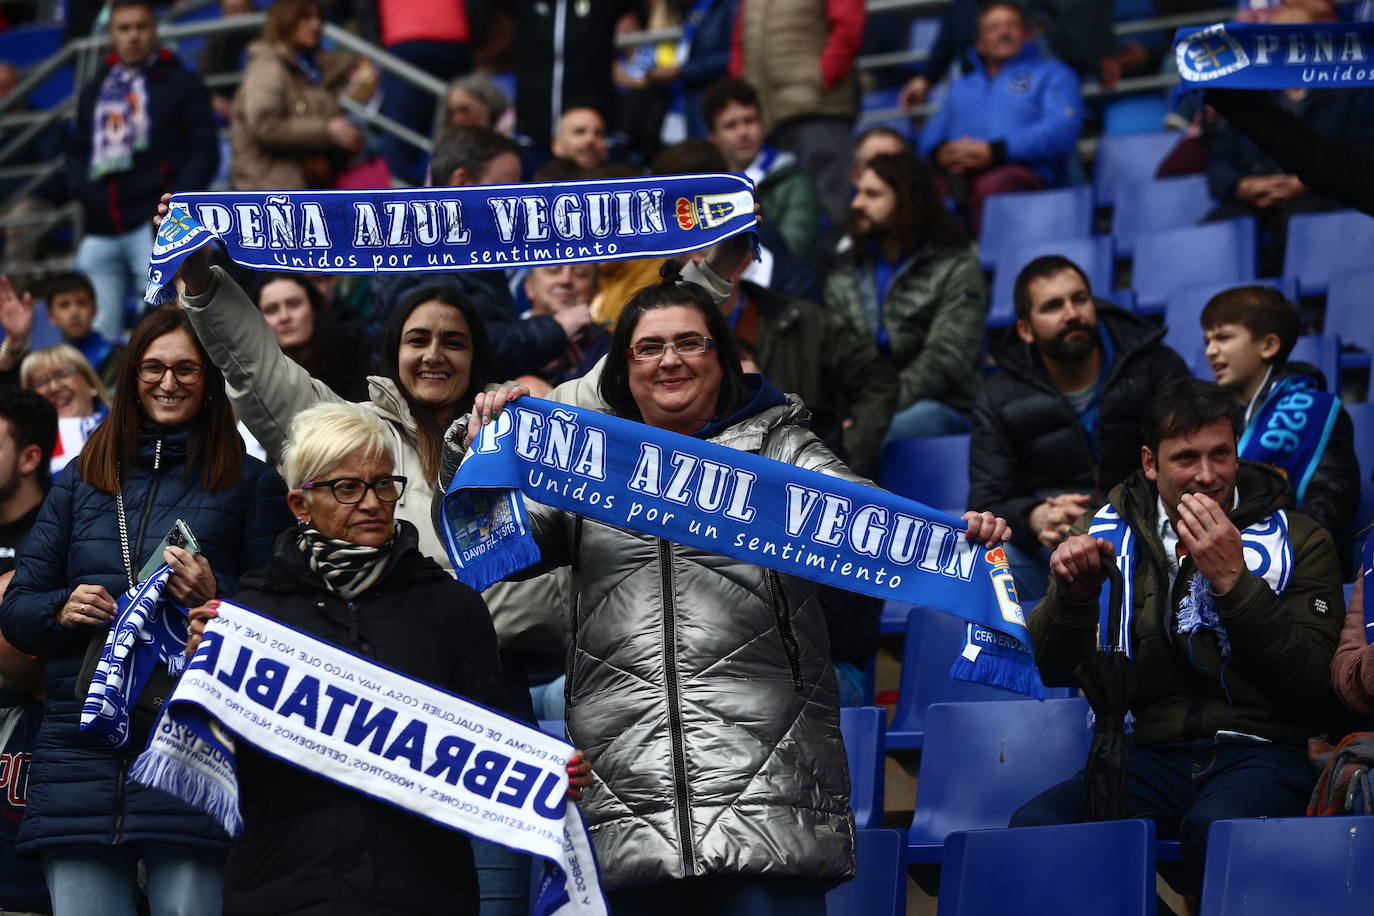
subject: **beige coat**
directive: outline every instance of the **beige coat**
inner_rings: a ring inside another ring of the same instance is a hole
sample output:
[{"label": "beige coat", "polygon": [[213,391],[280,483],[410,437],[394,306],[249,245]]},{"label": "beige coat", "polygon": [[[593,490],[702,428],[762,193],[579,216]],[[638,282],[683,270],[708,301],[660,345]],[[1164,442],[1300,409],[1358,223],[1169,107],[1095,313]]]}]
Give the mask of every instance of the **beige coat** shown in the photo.
[{"label": "beige coat", "polygon": [[795,118],[824,117],[855,118],[858,99],[857,81],[853,69],[829,92],[824,91],[820,60],[830,32],[824,3],[819,0],[748,0],[742,11],[743,77],[757,89],[761,100],[766,128],[770,131]]},{"label": "beige coat", "polygon": [[344,112],[337,98],[339,79],[345,69],[343,61],[322,51],[318,57],[325,76],[323,84],[310,81],[289,49],[261,41],[252,44],[242,82],[234,100],[231,127],[232,156],[230,181],[235,190],[281,190],[323,186],[323,181],[307,179],[307,165],[315,174],[333,158],[344,154],[329,136],[328,122]]}]

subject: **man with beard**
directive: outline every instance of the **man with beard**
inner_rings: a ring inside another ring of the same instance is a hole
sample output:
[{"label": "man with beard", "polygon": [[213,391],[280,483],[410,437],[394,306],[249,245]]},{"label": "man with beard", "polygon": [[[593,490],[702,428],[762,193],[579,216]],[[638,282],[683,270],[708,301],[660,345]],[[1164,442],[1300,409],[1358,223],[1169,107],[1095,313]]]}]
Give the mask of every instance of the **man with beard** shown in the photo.
[{"label": "man with beard", "polygon": [[55,409],[47,400],[35,392],[13,386],[0,386],[0,573],[14,569],[23,543],[36,518],[51,481],[49,466],[56,442],[58,423]]},{"label": "man with beard", "polygon": [[871,340],[899,374],[897,409],[887,434],[889,439],[964,433],[970,429],[969,415],[981,376],[979,357],[987,304],[986,284],[965,232],[943,206],[925,163],[909,152],[875,156],[859,176],[849,218],[850,248],[840,266],[828,277],[824,303],[858,335]]},{"label": "man with beard", "polygon": [[1047,588],[1049,552],[1061,543],[1079,517],[1093,512],[1106,500],[1106,494],[1137,468],[1142,443],[1140,421],[1148,402],[1166,380],[1189,375],[1184,360],[1161,342],[1165,331],[1128,312],[1094,300],[1086,275],[1075,263],[1058,255],[1034,259],[1020,272],[1013,291],[1018,322],[990,351],[1001,370],[986,379],[976,397],[970,455],[970,505],[985,505],[1012,524],[1013,538],[1006,547],[1023,604],[1041,597]]},{"label": "man with beard", "polygon": [[[1144,443],[1136,452],[1139,467],[1109,494],[1109,506],[1080,518],[1050,559],[1054,585],[1028,618],[1029,635],[1045,685],[1076,686],[1075,670],[1098,650],[1106,564],[1117,564],[1128,584],[1123,626],[1136,674],[1130,754],[1121,816],[1153,819],[1160,838],[1180,841],[1182,865],[1161,864],[1161,873],[1197,912],[1209,826],[1217,819],[1302,816],[1317,778],[1307,755],[1309,737],[1323,732],[1332,697],[1329,670],[1343,622],[1344,603],[1339,563],[1330,536],[1316,521],[1294,510],[1293,492],[1280,470],[1237,457],[1237,440],[1244,427],[1243,410],[1234,395],[1212,382],[1180,377],[1155,392],[1141,419]],[[1081,772],[1029,800],[1011,818],[1012,827],[1078,822],[1083,816],[1084,776]]]}]

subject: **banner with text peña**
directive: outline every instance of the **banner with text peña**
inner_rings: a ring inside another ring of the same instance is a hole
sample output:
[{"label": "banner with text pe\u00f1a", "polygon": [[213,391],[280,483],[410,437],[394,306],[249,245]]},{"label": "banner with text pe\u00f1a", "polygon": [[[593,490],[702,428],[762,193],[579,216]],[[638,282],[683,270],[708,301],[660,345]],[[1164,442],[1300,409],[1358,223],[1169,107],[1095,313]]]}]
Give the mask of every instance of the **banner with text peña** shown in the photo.
[{"label": "banner with text pe\u00f1a", "polygon": [[1374,86],[1374,22],[1301,24],[1297,25],[1272,25],[1228,23],[1178,29],[1174,39],[1175,56],[1182,82],[1179,89],[1223,88],[1228,89],[1345,88]]},{"label": "banner with text pe\u00f1a", "polygon": [[1030,651],[1030,639],[1003,547],[969,542],[964,521],[889,492],[731,448],[592,411],[527,397],[510,405],[480,433],[444,495],[439,525],[458,578],[479,590],[540,560],[522,497],[592,519],[854,592],[921,605],[971,621],[975,629],[950,675],[1041,697],[1044,691]]},{"label": "banner with text pe\u00f1a", "polygon": [[153,305],[174,298],[171,281],[187,255],[216,239],[231,259],[243,266],[272,271],[346,273],[421,272],[491,269],[668,256],[703,248],[756,227],[753,184],[746,176],[727,173],[511,185],[348,191],[196,192],[175,194],[153,244],[145,299]]}]

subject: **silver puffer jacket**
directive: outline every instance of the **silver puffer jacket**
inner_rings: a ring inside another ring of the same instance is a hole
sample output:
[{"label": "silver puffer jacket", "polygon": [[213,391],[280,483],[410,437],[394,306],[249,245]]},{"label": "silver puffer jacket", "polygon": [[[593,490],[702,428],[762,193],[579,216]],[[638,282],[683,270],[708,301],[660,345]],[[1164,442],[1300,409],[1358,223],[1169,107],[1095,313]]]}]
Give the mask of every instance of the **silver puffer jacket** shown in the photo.
[{"label": "silver puffer jacket", "polygon": [[[758,874],[841,878],[854,871],[854,825],[848,805],[849,777],[839,727],[837,691],[824,618],[810,583],[753,565],[589,520],[526,501],[545,563],[572,563],[579,589],[570,656],[568,724],[571,739],[588,754],[596,779],[580,804],[591,827],[606,887],[617,888],[707,874]],[[730,427],[710,441],[862,483],[801,424],[806,410],[795,397]]]}]

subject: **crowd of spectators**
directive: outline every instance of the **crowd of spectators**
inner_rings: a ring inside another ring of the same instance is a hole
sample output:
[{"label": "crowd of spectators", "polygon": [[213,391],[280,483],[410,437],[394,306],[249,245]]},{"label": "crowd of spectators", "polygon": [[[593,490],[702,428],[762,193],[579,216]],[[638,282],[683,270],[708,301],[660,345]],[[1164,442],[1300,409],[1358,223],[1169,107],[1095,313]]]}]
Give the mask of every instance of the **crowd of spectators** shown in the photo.
[{"label": "crowd of spectators", "polygon": [[[0,827],[0,911],[76,913],[201,912],[228,912],[526,912],[529,863],[501,846],[456,837],[261,756],[244,761],[246,835],[234,844],[206,818],[148,788],[125,789],[126,753],[85,746],[76,730],[86,657],[173,521],[190,524],[202,553],[168,549],[173,593],[207,619],[233,594],[299,628],[525,719],[563,719],[593,768],[584,800],[616,912],[824,912],[824,887],[852,872],[854,850],[837,710],[871,695],[877,603],[538,506],[531,517],[546,562],[535,577],[475,593],[454,583],[431,504],[487,415],[526,393],[595,409],[864,483],[879,479],[885,443],[932,436],[969,435],[969,536],[1004,542],[1046,684],[1075,686],[1075,668],[1096,650],[1103,571],[1129,538],[1138,678],[1128,808],[1183,844],[1183,864],[1165,877],[1195,907],[1209,823],[1224,817],[1301,814],[1316,778],[1305,757],[1308,737],[1330,733],[1333,692],[1357,714],[1373,710],[1360,590],[1344,615],[1362,527],[1353,497],[1371,475],[1340,406],[1299,480],[1256,460],[1247,447],[1275,392],[1342,388],[1291,355],[1314,305],[1247,282],[1213,295],[1190,334],[1216,381],[1197,381],[1158,321],[1113,304],[1080,264],[1055,253],[1033,259],[1015,277],[1012,326],[989,330],[990,284],[976,248],[988,196],[1081,183],[1080,143],[1095,115],[1082,90],[1159,64],[1159,47],[1113,38],[1111,5],[1097,0],[951,0],[925,64],[896,81],[902,105],[936,104],[924,123],[857,130],[867,12],[860,0],[522,0],[501,9],[479,0],[272,0],[260,32],[215,35],[198,61],[202,73],[242,71],[214,87],[161,41],[151,0],[72,5],[70,34],[107,33],[112,51],[77,94],[61,180],[6,203],[5,218],[72,201],[83,215],[69,270],[0,285],[0,726],[26,762],[27,808],[13,773]],[[493,185],[730,171],[752,179],[761,218],[756,250],[734,241],[680,257],[473,271],[345,276],[253,273],[203,249],[182,267],[178,304],[144,313],[140,302],[155,225],[173,191]],[[1163,169],[1205,173],[1217,220],[1252,214],[1260,220],[1259,276],[1279,274],[1287,219],[1303,209],[1370,208],[1367,175],[1374,90],[1209,92]],[[344,22],[449,88],[442,99],[327,43],[325,22]],[[763,672],[754,682],[708,666],[677,693],[660,683],[668,615],[689,621],[671,649]],[[1081,773],[1022,806],[1014,825],[1061,823],[1081,816]],[[4,265],[18,281],[23,262],[64,243],[7,230]],[[1282,25],[1333,19],[1330,5],[1286,0],[1259,17]],[[696,709],[684,741],[702,755],[686,775],[669,753],[669,718]],[[681,26],[681,39],[616,49],[618,33]],[[433,144],[426,150],[356,115],[367,108]],[[38,307],[61,341],[31,349]],[[790,607],[787,642],[758,641]],[[222,0],[225,18],[252,11],[253,3]],[[0,67],[0,97],[19,76]],[[616,741],[639,723],[641,745]]]}]

